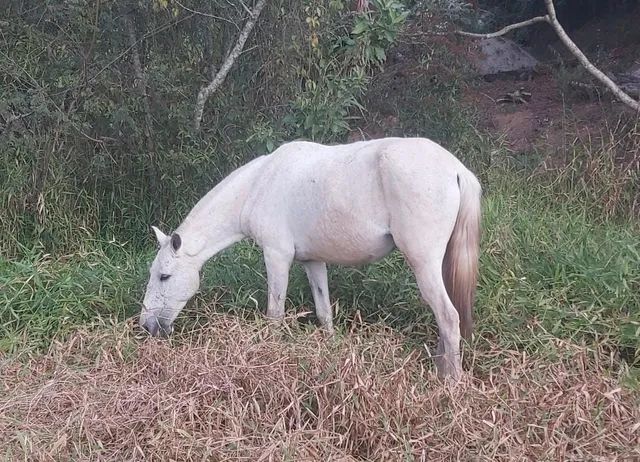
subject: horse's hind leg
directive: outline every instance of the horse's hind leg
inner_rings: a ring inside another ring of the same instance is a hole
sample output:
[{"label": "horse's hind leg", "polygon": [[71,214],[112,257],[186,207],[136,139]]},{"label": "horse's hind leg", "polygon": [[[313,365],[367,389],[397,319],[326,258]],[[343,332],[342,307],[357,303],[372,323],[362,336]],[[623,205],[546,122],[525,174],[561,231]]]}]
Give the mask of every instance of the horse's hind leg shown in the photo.
[{"label": "horse's hind leg", "polygon": [[322,262],[309,261],[303,263],[312,291],[316,311],[316,315],[322,327],[329,333],[333,333],[332,313],[329,296],[326,264]]},{"label": "horse's hind leg", "polygon": [[438,210],[431,209],[429,216],[418,211],[408,215],[398,210],[392,223],[392,234],[397,247],[405,256],[415,275],[423,299],[432,308],[439,330],[439,339],[436,363],[439,377],[451,376],[457,379],[461,374],[460,337],[459,315],[449,297],[443,280],[442,265],[448,241],[455,222],[457,206],[455,202],[449,204],[441,200],[442,208]]},{"label": "horse's hind leg", "polygon": [[415,257],[409,259],[417,280],[422,297],[430,306],[434,314],[439,330],[439,337],[436,361],[438,376],[442,378],[450,376],[457,380],[462,374],[460,351],[460,339],[459,316],[447,293],[442,277],[441,266],[441,260],[426,259],[420,262],[415,262]]}]

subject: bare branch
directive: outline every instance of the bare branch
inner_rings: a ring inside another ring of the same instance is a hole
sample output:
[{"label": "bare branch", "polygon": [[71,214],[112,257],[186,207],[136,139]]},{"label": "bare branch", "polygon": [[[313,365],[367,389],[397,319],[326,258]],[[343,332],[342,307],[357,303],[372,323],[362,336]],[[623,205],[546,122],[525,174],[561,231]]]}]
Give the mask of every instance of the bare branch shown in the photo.
[{"label": "bare branch", "polygon": [[259,17],[266,4],[267,0],[259,0],[251,13],[251,17],[246,22],[239,36],[235,45],[225,59],[218,72],[208,85],[202,87],[198,94],[194,114],[194,128],[199,131],[205,104],[209,96],[217,90],[221,86],[230,70],[238,57],[241,54],[245,44]]},{"label": "bare branch", "polygon": [[182,4],[179,0],[175,0],[176,4],[185,10],[191,13],[205,17],[207,17],[226,22],[234,26],[239,30],[239,28],[236,23],[226,18],[221,17],[210,13],[206,13],[201,11],[194,10]]},{"label": "bare branch", "polygon": [[526,21],[521,22],[509,25],[498,31],[491,33],[484,34],[474,33],[458,30],[455,34],[477,38],[493,38],[498,37],[504,35],[513,30],[531,25],[540,22],[549,22],[549,15],[535,17]]},{"label": "bare branch", "polygon": [[554,5],[552,0],[544,0],[549,14],[549,21],[563,43],[570,51],[590,73],[608,88],[617,98],[636,111],[640,112],[640,102],[634,99],[626,93],[614,82],[600,70],[593,65],[566,33],[559,22],[557,18]]},{"label": "bare branch", "polygon": [[252,13],[251,11],[242,0],[239,0],[240,5],[242,6],[245,11],[246,12],[250,15],[252,15]]}]

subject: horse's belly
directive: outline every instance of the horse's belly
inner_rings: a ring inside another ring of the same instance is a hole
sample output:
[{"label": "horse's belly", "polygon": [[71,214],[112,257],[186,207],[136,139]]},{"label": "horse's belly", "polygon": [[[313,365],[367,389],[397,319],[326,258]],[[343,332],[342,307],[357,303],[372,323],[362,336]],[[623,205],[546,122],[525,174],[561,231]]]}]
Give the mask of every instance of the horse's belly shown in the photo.
[{"label": "horse's belly", "polygon": [[364,227],[358,228],[330,227],[330,229],[325,229],[321,226],[312,231],[316,231],[306,239],[300,239],[296,244],[296,259],[302,261],[308,260],[321,261],[332,264],[348,265],[348,266],[364,264],[379,260],[391,252],[395,246],[392,236],[384,229],[368,229]]}]

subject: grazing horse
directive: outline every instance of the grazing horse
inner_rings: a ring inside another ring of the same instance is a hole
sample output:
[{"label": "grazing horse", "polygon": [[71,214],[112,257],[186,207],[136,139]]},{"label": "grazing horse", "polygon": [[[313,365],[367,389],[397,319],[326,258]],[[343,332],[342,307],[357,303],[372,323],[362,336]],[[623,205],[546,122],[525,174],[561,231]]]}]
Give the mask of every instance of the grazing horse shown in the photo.
[{"label": "grazing horse", "polygon": [[199,272],[204,263],[219,252],[244,238],[252,238],[263,250],[268,282],[267,318],[283,319],[290,266],[295,259],[304,266],[311,288],[318,320],[327,332],[333,332],[332,313],[328,289],[326,264],[357,265],[378,261],[396,248],[402,252],[415,275],[422,296],[434,313],[439,330],[438,353],[436,363],[439,375],[457,378],[461,375],[460,345],[461,335],[469,339],[473,328],[472,312],[476,288],[479,246],[481,186],[475,176],[454,156],[436,143],[423,138],[387,138],[333,146],[298,141],[284,144],[271,154],[259,157],[234,171],[202,198],[173,233],[168,236],[153,226],[160,247],[151,268],[139,323],[153,336],[171,334],[173,321],[199,287]]}]

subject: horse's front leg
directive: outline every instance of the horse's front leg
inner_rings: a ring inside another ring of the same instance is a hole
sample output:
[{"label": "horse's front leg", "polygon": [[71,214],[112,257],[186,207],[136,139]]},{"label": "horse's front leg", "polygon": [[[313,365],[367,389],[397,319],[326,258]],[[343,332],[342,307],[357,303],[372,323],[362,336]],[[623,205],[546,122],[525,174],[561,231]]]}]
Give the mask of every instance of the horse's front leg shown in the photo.
[{"label": "horse's front leg", "polygon": [[322,327],[331,335],[334,331],[332,317],[332,311],[329,297],[327,273],[327,268],[325,262],[310,261],[303,263],[312,291],[316,311],[316,315]]},{"label": "horse's front leg", "polygon": [[285,312],[284,306],[287,292],[289,273],[293,258],[293,253],[267,248],[264,251],[264,259],[267,272],[268,288],[268,303],[266,315],[269,318],[280,320],[284,318]]}]

